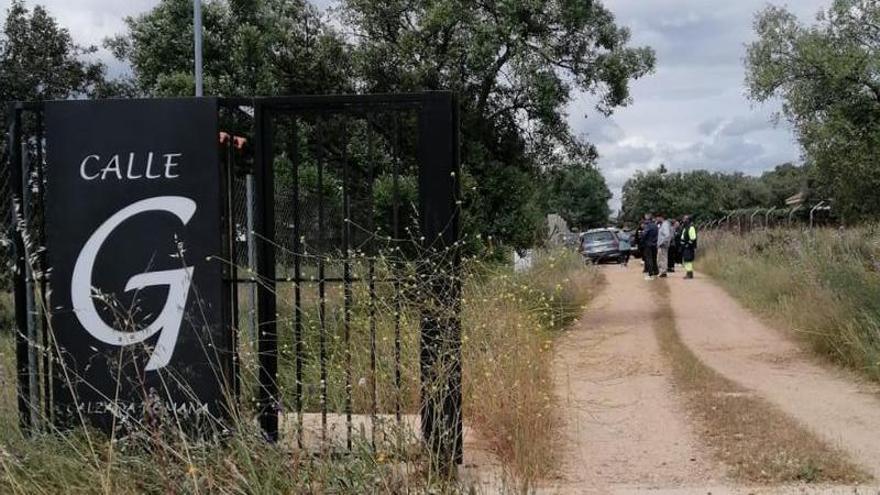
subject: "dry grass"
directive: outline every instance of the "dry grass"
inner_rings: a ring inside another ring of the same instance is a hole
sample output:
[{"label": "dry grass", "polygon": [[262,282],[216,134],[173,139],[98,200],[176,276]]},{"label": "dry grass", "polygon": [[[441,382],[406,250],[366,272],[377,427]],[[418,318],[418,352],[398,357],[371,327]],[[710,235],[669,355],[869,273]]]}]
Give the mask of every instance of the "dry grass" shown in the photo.
[{"label": "dry grass", "polygon": [[743,235],[714,232],[704,236],[704,251],[699,262],[703,270],[721,283],[723,287],[747,306],[773,322],[775,326],[789,329],[819,355],[857,371],[875,380],[880,380],[880,226],[875,225],[846,230],[826,230],[806,231],[781,229],[755,232]]},{"label": "dry grass", "polygon": [[598,288],[600,276],[592,267],[586,269],[577,253],[555,252],[540,254],[531,270],[523,274],[515,274],[508,270],[492,273],[474,273],[470,282],[466,284],[464,311],[464,356],[465,416],[509,469],[514,482],[526,490],[534,481],[550,473],[557,459],[553,446],[560,426],[553,389],[551,360],[553,341],[559,330],[580,315],[584,306]]},{"label": "dry grass", "polygon": [[[0,493],[56,493],[65,492],[107,494],[170,493],[457,493],[463,489],[431,471],[429,461],[410,452],[374,451],[368,440],[356,437],[350,456],[315,456],[294,448],[292,438],[274,445],[264,441],[249,409],[249,392],[242,395],[232,434],[222,442],[194,441],[172,428],[136,432],[123,439],[110,439],[95,431],[53,432],[25,438],[18,430],[14,388],[14,357],[11,335],[0,333],[0,383],[4,387],[0,405]],[[541,256],[532,272],[520,275],[476,260],[468,265],[464,282],[463,319],[464,394],[466,420],[478,430],[508,467],[511,475],[525,486],[553,467],[552,439],[557,425],[554,415],[549,351],[556,331],[574,319],[597,285],[597,272],[584,267],[578,255],[554,253]],[[401,314],[402,388],[393,391],[394,370],[387,357],[394,354],[393,295],[388,287],[380,287],[377,312],[379,412],[390,412],[399,396],[404,413],[417,413],[418,353],[418,321],[405,305]],[[355,413],[369,411],[370,397],[361,384],[370,383],[366,294],[355,292],[352,313],[353,381],[359,384],[352,395]],[[327,304],[328,401],[331,411],[340,409],[346,364],[341,339],[341,295],[331,291]],[[309,357],[304,369],[305,409],[313,412],[318,395],[313,300],[306,300],[304,347]],[[293,361],[290,320],[279,320],[282,386],[289,389]],[[255,383],[252,351],[242,354],[245,386]],[[289,314],[291,295],[279,287],[282,313]]]},{"label": "dry grass", "polygon": [[732,478],[740,481],[766,484],[792,482],[834,482],[857,483],[869,480],[871,476],[847,460],[845,454],[827,445],[808,430],[761,398],[750,394],[748,390],[725,378],[701,362],[681,340],[678,334],[669,298],[668,287],[659,283],[655,288],[655,328],[661,349],[671,365],[674,384],[683,397],[689,410],[697,420],[700,434],[720,462],[729,467]]}]

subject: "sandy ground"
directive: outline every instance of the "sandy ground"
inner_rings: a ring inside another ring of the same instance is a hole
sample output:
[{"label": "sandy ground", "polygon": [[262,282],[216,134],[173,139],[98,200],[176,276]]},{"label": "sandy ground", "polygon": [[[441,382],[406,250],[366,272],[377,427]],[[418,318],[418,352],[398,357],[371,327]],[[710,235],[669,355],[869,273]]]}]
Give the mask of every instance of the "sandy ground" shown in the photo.
[{"label": "sandy ground", "polygon": [[853,461],[861,465],[880,481],[880,391],[876,385],[867,383],[845,371],[820,363],[787,337],[784,330],[771,328],[742,307],[723,290],[706,278],[698,275],[696,280],[670,279],[671,299],[679,332],[683,340],[702,361],[727,377],[756,392],[805,425],[831,444],[848,453]]},{"label": "sandy ground", "polygon": [[[823,363],[802,350],[786,334],[786,329],[771,328],[739,305],[734,299],[700,273],[695,280],[684,280],[679,272],[665,280],[643,281],[637,262],[627,269],[616,266],[602,266],[608,284],[577,323],[557,342],[554,372],[565,425],[560,444],[562,462],[557,477],[546,481],[537,491],[543,494],[643,494],[667,495],[730,494],[880,494],[878,486],[792,486],[752,487],[738,485],[726,477],[724,466],[718,464],[702,444],[685,409],[673,389],[667,366],[660,354],[651,320],[655,293],[650,284],[668,284],[677,327],[684,343],[707,365],[770,402],[844,452],[880,480],[880,388],[844,371]],[[497,481],[501,468],[476,447],[465,458],[484,457],[473,463],[482,493],[504,493]]]},{"label": "sandy ground", "polygon": [[724,472],[712,460],[691,431],[686,413],[674,395],[663,358],[660,354],[651,321],[653,295],[637,268],[623,269],[618,266],[606,266],[603,270],[608,282],[606,288],[593,302],[583,318],[556,343],[557,355],[554,365],[557,392],[563,407],[562,415],[567,419],[561,444],[565,450],[558,480],[548,481],[541,493],[640,493],[654,489],[717,485]]}]

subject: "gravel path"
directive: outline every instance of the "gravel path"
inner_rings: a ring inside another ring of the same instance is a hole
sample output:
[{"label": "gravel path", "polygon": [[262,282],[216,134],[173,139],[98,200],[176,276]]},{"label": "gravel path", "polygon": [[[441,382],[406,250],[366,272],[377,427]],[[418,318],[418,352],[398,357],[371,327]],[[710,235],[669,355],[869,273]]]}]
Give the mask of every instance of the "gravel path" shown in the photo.
[{"label": "gravel path", "polygon": [[724,471],[715,465],[692,431],[685,411],[673,392],[666,365],[659,351],[652,322],[653,294],[637,268],[603,267],[608,285],[590,306],[584,318],[556,343],[557,354],[555,362],[556,390],[563,407],[562,415],[567,419],[561,444],[565,451],[558,479],[548,482],[542,493],[639,493],[654,489],[716,485]]},{"label": "gravel path", "polygon": [[[699,427],[692,421],[672,386],[668,367],[659,351],[651,318],[657,295],[650,284],[668,284],[670,300],[680,338],[703,363],[769,402],[845,453],[880,481],[880,388],[838,368],[819,362],[785,334],[785,330],[772,328],[740,306],[734,299],[700,273],[695,280],[683,280],[679,273],[666,280],[643,281],[637,263],[627,269],[616,266],[601,267],[608,283],[602,293],[592,302],[584,317],[557,341],[554,371],[562,415],[566,421],[559,442],[562,460],[556,478],[544,482],[537,492],[552,494],[766,494],[880,494],[879,487],[823,486],[808,485],[761,487],[740,486],[726,477],[726,468],[715,461],[700,439]],[[481,493],[509,492],[496,482],[483,483]],[[482,476],[500,468],[496,465],[493,470],[476,467]]]},{"label": "gravel path", "polygon": [[880,392],[875,384],[870,384],[847,372],[819,362],[786,336],[784,330],[771,328],[742,307],[727,293],[705,277],[699,276],[693,281],[676,279],[668,280],[671,291],[671,300],[678,330],[682,339],[703,362],[730,379],[754,391],[809,428],[826,441],[848,453],[852,460],[880,479]]}]

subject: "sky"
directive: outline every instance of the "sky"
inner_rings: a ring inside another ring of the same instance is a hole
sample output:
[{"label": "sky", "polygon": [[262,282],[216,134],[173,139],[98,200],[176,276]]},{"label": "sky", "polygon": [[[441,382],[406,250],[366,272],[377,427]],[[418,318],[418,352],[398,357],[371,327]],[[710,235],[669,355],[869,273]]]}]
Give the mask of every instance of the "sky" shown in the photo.
[{"label": "sky", "polygon": [[[769,4],[766,0],[603,0],[604,5],[614,13],[618,23],[632,29],[632,44],[653,46],[657,55],[657,67],[655,73],[632,84],[632,105],[617,110],[609,119],[595,111],[590,95],[576,94],[568,108],[569,121],[575,132],[596,145],[600,154],[599,165],[614,195],[610,207],[619,208],[621,186],[635,171],[656,168],[662,163],[670,170],[706,169],[716,171],[738,171],[755,175],[787,161],[799,162],[800,152],[788,125],[773,118],[779,109],[779,102],[756,105],[745,97],[743,60],[746,43],[754,39],[752,24],[755,13]],[[26,5],[43,4],[68,29],[79,43],[100,45],[103,38],[124,31],[123,17],[149,10],[158,0],[25,0]],[[786,5],[803,21],[809,21],[832,0],[770,0],[773,4]],[[103,51],[99,54],[110,67],[112,74],[126,69]],[[6,11],[11,0],[0,0],[0,10]],[[331,0],[318,0],[319,5],[327,5]]]},{"label": "sky", "polygon": [[658,56],[655,73],[632,84],[633,103],[606,119],[592,110],[589,97],[582,95],[570,106],[569,121],[574,130],[596,145],[600,154],[599,165],[615,197],[611,201],[612,210],[619,208],[621,187],[635,171],[657,168],[661,163],[671,170],[739,171],[751,175],[757,175],[782,163],[800,161],[800,150],[787,123],[774,118],[780,109],[780,103],[755,104],[746,98],[744,60],[747,43],[755,39],[752,26],[755,14],[770,3],[787,6],[802,22],[812,22],[819,11],[829,5],[831,0],[793,0],[789,2],[757,0],[604,0],[604,4],[614,13],[619,23],[632,29],[632,44],[653,46]]}]

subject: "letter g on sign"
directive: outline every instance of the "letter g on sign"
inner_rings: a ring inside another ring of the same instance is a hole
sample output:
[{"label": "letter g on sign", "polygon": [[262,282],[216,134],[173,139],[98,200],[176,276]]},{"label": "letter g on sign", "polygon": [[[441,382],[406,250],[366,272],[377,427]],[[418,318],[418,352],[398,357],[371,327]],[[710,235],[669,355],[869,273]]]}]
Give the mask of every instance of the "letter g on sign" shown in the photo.
[{"label": "letter g on sign", "polygon": [[193,274],[193,267],[143,273],[131,277],[125,287],[125,292],[153,286],[168,286],[168,295],[162,310],[152,323],[145,328],[131,332],[118,331],[106,323],[99,314],[95,305],[91,282],[96,256],[108,236],[123,222],[136,215],[147,212],[156,211],[173,213],[185,226],[196,212],[196,203],[189,198],[178,196],[161,196],[135,202],[114,214],[95,231],[82,248],[75,264],[71,284],[71,293],[74,312],[80,323],[93,337],[107,344],[117,346],[127,346],[141,343],[155,334],[161,332],[145,370],[156,370],[168,365],[172,356],[182,322]]}]

